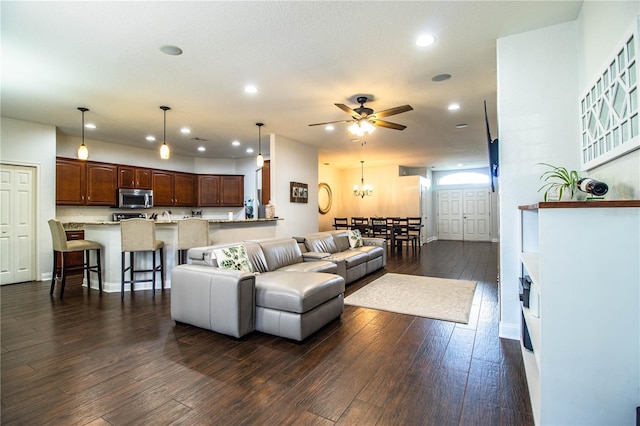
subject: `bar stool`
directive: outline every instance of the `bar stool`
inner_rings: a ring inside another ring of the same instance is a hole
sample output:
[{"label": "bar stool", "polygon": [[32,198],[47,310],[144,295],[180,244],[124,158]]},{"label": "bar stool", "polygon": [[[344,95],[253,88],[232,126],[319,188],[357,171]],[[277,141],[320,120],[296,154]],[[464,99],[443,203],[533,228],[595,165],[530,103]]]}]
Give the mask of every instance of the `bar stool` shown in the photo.
[{"label": "bar stool", "polygon": [[211,243],[209,236],[209,224],[206,219],[196,218],[186,218],[177,221],[178,237],[178,264],[186,263],[186,254],[188,249],[196,247],[201,247],[210,245]]},{"label": "bar stool", "polygon": [[[164,289],[164,242],[156,239],[155,223],[151,220],[139,218],[120,220],[121,232],[121,280],[122,284],[121,293],[121,298],[124,298],[125,283],[130,283],[132,293],[134,289],[134,283],[147,282],[152,282],[153,295],[155,298],[155,290],[156,272],[161,271],[161,288]],[[152,269],[135,269],[135,261],[134,252],[152,252]],[[135,279],[135,274],[149,272],[153,275],[151,279]],[[129,251],[129,266],[125,268],[125,253]],[[160,255],[160,265],[156,264],[156,253],[159,249]],[[125,272],[130,270],[130,280],[125,280]]]},{"label": "bar stool", "polygon": [[[62,299],[65,287],[67,272],[81,269],[86,271],[87,288],[90,289],[90,272],[98,273],[98,284],[99,292],[102,292],[101,252],[102,246],[100,243],[88,240],[67,240],[66,233],[61,222],[55,219],[52,219],[48,221],[52,236],[53,254],[53,267],[50,294],[53,294],[55,285],[56,274],[58,270],[58,257],[61,257],[60,276],[61,281],[60,294]],[[83,252],[83,265],[67,267],[67,254],[73,252]],[[97,264],[92,266],[90,263],[90,250],[96,250]]]}]

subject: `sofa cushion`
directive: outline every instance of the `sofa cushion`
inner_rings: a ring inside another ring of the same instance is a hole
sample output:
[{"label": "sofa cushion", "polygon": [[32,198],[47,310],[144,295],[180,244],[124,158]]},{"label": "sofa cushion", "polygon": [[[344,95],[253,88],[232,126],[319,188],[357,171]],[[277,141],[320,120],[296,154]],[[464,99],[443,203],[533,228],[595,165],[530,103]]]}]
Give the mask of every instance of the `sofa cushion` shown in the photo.
[{"label": "sofa cushion", "polygon": [[302,254],[296,240],[292,238],[283,238],[281,239],[259,241],[257,242],[262,249],[268,270],[272,271],[291,265],[303,262]]},{"label": "sofa cushion", "polygon": [[217,248],[213,250],[218,266],[223,269],[233,269],[248,272],[253,272],[253,267],[248,257],[244,246],[242,244],[221,248]]},{"label": "sofa cushion", "polygon": [[349,240],[350,248],[358,248],[363,246],[362,238],[361,233],[359,229],[354,229],[349,231]]},{"label": "sofa cushion", "polygon": [[331,232],[333,238],[337,248],[338,252],[349,250],[351,246],[349,240],[350,230],[339,230]]},{"label": "sofa cushion", "polygon": [[[328,233],[319,233],[317,234],[312,234],[305,237],[305,244],[308,250],[314,252],[335,253],[339,251],[337,246],[332,235]],[[348,247],[348,241],[347,243],[347,249]]]},{"label": "sofa cushion", "polygon": [[311,272],[323,272],[337,274],[338,270],[337,264],[331,261],[323,260],[317,261],[310,261],[298,263],[286,266],[280,269],[286,271]]},{"label": "sofa cushion", "polygon": [[362,253],[366,253],[368,257],[368,260],[371,260],[382,257],[384,253],[384,249],[382,247],[376,246],[363,246],[355,249],[353,250],[355,250]]},{"label": "sofa cushion", "polygon": [[345,288],[345,281],[341,276],[327,273],[311,273],[292,271],[274,271],[256,276],[256,306],[289,312],[304,313],[320,305],[344,292]]}]

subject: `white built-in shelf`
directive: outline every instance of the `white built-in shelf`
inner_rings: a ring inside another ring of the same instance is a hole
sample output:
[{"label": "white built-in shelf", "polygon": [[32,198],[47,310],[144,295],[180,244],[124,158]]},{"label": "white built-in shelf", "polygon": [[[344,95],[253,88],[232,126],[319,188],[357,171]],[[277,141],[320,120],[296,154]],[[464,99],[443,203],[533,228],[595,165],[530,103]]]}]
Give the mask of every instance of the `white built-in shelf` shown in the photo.
[{"label": "white built-in shelf", "polygon": [[[591,425],[614,424],[635,424],[635,411],[640,401],[640,300],[637,296],[640,288],[640,271],[637,266],[640,255],[640,200],[601,201],[547,202],[520,207],[521,237],[520,257],[523,275],[528,274],[532,280],[530,308],[521,307],[522,313],[534,351],[521,347],[535,424],[572,424]],[[538,308],[535,316],[533,310],[535,301]]]}]

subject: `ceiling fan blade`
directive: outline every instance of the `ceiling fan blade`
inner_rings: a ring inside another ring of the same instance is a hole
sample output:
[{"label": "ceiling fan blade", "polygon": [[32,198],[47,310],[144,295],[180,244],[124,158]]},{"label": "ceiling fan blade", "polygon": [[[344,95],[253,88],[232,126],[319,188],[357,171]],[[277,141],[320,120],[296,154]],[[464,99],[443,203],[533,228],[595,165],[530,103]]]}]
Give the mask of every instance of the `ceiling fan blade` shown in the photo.
[{"label": "ceiling fan blade", "polygon": [[377,126],[398,130],[403,130],[407,127],[406,126],[386,121],[375,119],[371,119],[370,122],[375,125]]},{"label": "ceiling fan blade", "polygon": [[349,114],[356,119],[359,119],[363,117],[359,114],[359,113],[347,106],[343,104],[340,104],[336,103],[335,105],[339,108],[345,112]]},{"label": "ceiling fan blade", "polygon": [[356,121],[352,119],[350,120],[342,120],[334,121],[319,123],[310,124],[307,126],[315,126],[331,124],[336,123],[347,122],[351,122]]},{"label": "ceiling fan blade", "polygon": [[377,112],[373,115],[377,118],[381,118],[401,113],[413,110],[413,108],[409,105],[403,105],[405,106],[400,106],[392,108]]}]

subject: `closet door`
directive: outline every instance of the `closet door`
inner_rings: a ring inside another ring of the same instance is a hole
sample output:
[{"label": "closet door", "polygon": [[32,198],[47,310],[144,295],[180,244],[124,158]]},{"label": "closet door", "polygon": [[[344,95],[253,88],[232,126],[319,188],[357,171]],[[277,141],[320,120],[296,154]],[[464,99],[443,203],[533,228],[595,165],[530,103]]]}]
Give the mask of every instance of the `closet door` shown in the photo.
[{"label": "closet door", "polygon": [[0,169],[0,284],[6,284],[36,280],[35,261],[35,183],[36,169],[31,167],[15,166],[1,164]]}]

